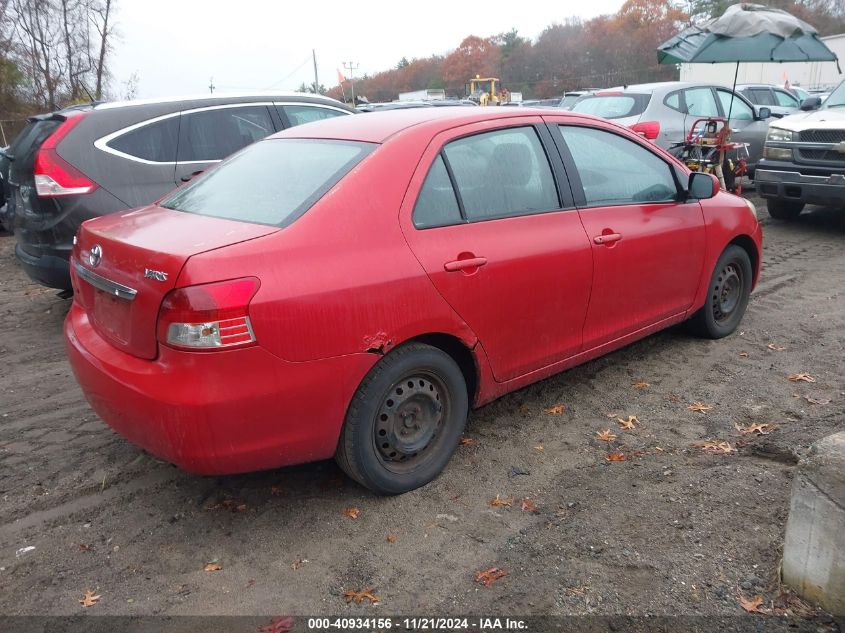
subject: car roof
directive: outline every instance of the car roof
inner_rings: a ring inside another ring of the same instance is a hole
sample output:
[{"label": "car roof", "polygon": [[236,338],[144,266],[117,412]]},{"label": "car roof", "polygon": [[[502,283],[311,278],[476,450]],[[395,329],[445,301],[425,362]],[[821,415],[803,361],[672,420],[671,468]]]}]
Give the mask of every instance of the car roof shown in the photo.
[{"label": "car roof", "polygon": [[270,138],[311,138],[353,140],[377,143],[382,143],[392,136],[413,127],[427,127],[433,133],[456,126],[491,120],[536,117],[542,115],[569,116],[580,118],[586,118],[583,114],[571,114],[557,108],[533,108],[524,110],[513,108],[501,108],[490,106],[471,108],[416,108],[379,111],[347,117],[335,117],[294,127],[271,136]]},{"label": "car roof", "polygon": [[189,95],[153,98],[99,103],[94,105],[95,110],[113,109],[137,106],[163,104],[183,101],[208,105],[223,104],[251,99],[273,100],[292,99],[297,101],[318,102],[349,108],[339,101],[325,96],[299,92],[287,91],[250,91],[248,92],[220,92],[212,95],[208,93]]}]

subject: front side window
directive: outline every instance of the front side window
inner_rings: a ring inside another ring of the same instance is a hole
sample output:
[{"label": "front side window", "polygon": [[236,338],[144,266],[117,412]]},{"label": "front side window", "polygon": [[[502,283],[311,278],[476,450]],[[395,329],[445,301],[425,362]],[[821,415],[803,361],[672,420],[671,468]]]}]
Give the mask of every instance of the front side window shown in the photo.
[{"label": "front side window", "polygon": [[282,108],[288,119],[291,126],[293,126],[343,115],[348,113],[337,110],[318,106],[302,105],[284,105]]},{"label": "front side window", "polygon": [[800,106],[798,99],[784,90],[775,89],[774,93],[777,103],[777,105],[785,107],[796,107],[796,108]]},{"label": "front side window", "polygon": [[754,112],[741,98],[726,90],[717,90],[725,118],[730,111],[730,120],[745,120],[750,121],[754,119]]},{"label": "front side window", "polygon": [[456,196],[442,157],[438,154],[428,173],[422,187],[413,212],[413,223],[419,229],[452,225],[463,222]]},{"label": "front side window", "polygon": [[537,133],[533,127],[518,127],[478,134],[453,141],[444,148],[444,154],[452,171],[467,221],[472,221],[527,214],[558,209],[559,203],[556,187],[548,160]]},{"label": "front side window", "polygon": [[167,118],[135,128],[108,141],[106,146],[114,150],[133,157],[149,161],[167,163],[175,162],[179,129],[179,116],[172,116]]},{"label": "front side window", "polygon": [[759,105],[764,105],[768,106],[775,105],[774,97],[769,89],[760,88],[758,89],[749,89],[749,94],[747,95],[752,102]]},{"label": "front side window", "polygon": [[196,214],[269,225],[286,226],[302,215],[366,156],[375,149],[376,144],[351,141],[308,139],[270,139],[249,146],[207,173],[174,192],[160,203],[164,207]]},{"label": "front side window", "polygon": [[242,107],[220,108],[182,114],[181,131],[178,156],[178,162],[197,161],[202,162],[220,160],[248,145],[264,138],[275,131],[267,106],[246,106]]},{"label": "front side window", "polygon": [[684,91],[684,96],[686,104],[686,110],[688,114],[703,117],[719,117],[718,107],[714,98],[712,91],[709,87],[688,89]]},{"label": "front side window", "polygon": [[592,128],[573,126],[558,126],[570,152],[581,181],[587,206],[605,206],[636,203],[650,203],[675,201],[677,196],[677,187],[669,165],[653,153],[634,142],[619,135]]}]

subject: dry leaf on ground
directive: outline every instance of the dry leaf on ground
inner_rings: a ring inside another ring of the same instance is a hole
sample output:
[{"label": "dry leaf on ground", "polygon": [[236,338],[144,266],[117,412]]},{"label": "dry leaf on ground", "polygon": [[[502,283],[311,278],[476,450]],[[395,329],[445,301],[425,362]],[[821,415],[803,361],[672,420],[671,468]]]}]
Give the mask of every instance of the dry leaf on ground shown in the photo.
[{"label": "dry leaf on ground", "polygon": [[618,452],[614,452],[607,455],[606,460],[611,462],[626,461],[626,457],[625,457],[624,453]]},{"label": "dry leaf on ground", "polygon": [[478,571],[475,575],[475,581],[483,586],[488,587],[498,580],[509,575],[506,571],[495,567],[484,571]]},{"label": "dry leaf on ground", "polygon": [[686,407],[690,410],[701,413],[704,413],[712,409],[712,406],[710,406],[698,401],[696,401]]},{"label": "dry leaf on ground", "polygon": [[817,380],[810,375],[806,373],[797,373],[795,374],[791,374],[787,376],[788,381],[797,382],[801,381],[813,383]]},{"label": "dry leaf on ground", "polygon": [[534,449],[535,450],[540,451],[544,451],[544,446],[542,445],[537,445],[533,447]]},{"label": "dry leaf on ground", "polygon": [[225,509],[235,513],[245,512],[247,509],[247,505],[239,500],[231,499],[224,499],[223,501],[215,504],[207,508],[208,510]]},{"label": "dry leaf on ground", "polygon": [[391,534],[388,534],[385,539],[388,543],[395,543],[396,541],[396,536]]},{"label": "dry leaf on ground", "polygon": [[558,404],[551,407],[544,409],[544,413],[554,415],[559,415],[565,412],[565,406],[562,404]]},{"label": "dry leaf on ground", "polygon": [[90,590],[86,590],[83,598],[77,601],[84,607],[89,607],[97,604],[101,597],[101,595],[97,594]]},{"label": "dry leaf on ground", "polygon": [[219,571],[222,570],[222,565],[216,562],[209,562],[211,563],[207,563],[204,567],[204,571],[209,572]]},{"label": "dry leaf on ground", "polygon": [[291,564],[291,568],[294,570],[298,570],[299,569],[309,562],[307,559],[298,559]]},{"label": "dry leaf on ground", "polygon": [[831,400],[830,398],[819,398],[808,396],[804,396],[804,398],[808,403],[816,405],[825,405],[830,404]]},{"label": "dry leaf on ground", "polygon": [[744,358],[748,358],[750,353],[742,351],[744,352],[738,352],[738,356]]},{"label": "dry leaf on ground", "polygon": [[461,446],[465,446],[474,445],[476,444],[476,440],[470,437],[465,436],[460,439],[459,444]]},{"label": "dry leaf on ground", "polygon": [[735,422],[735,428],[740,432],[744,434],[750,434],[767,435],[771,433],[774,429],[769,423],[755,423],[745,427]]},{"label": "dry leaf on ground", "polygon": [[374,594],[372,588],[367,588],[360,591],[349,590],[344,592],[343,596],[347,603],[354,602],[358,604],[362,603],[365,599],[374,604],[379,602],[379,598]]},{"label": "dry leaf on ground", "polygon": [[598,440],[605,441],[609,442],[614,440],[618,437],[610,431],[610,428],[605,430],[596,432],[596,437]]},{"label": "dry leaf on ground", "polygon": [[747,613],[766,613],[766,611],[759,608],[763,601],[763,597],[758,595],[751,598],[747,599],[741,595],[738,596],[740,605]]},{"label": "dry leaf on ground", "polygon": [[571,596],[584,596],[586,592],[587,588],[586,586],[577,587],[573,586],[571,587],[567,587],[565,590],[566,595]]},{"label": "dry leaf on ground", "polygon": [[271,486],[270,491],[271,495],[274,496],[281,496],[283,493],[282,488],[278,486]]},{"label": "dry leaf on ground", "polygon": [[344,509],[343,514],[347,517],[353,519],[357,519],[360,512],[359,508],[353,507],[348,507]]},{"label": "dry leaf on ground", "polygon": [[779,345],[775,343],[771,343],[767,345],[768,349],[775,351],[783,351],[787,348],[786,347]]},{"label": "dry leaf on ground", "polygon": [[292,630],[296,620],[291,616],[280,616],[275,618],[274,618],[267,624],[259,628],[259,633],[286,633]]},{"label": "dry leaf on ground", "polygon": [[632,384],[632,388],[639,390],[644,389],[650,387],[650,383],[644,381],[640,381]]},{"label": "dry leaf on ground", "polygon": [[514,498],[513,496],[505,498],[502,498],[497,494],[495,498],[489,501],[489,505],[492,507],[508,506],[509,507],[513,505]]},{"label": "dry leaf on ground", "polygon": [[536,508],[535,504],[532,499],[528,498],[523,498],[520,505],[521,511],[526,512],[532,513],[536,512]]},{"label": "dry leaf on ground", "polygon": [[629,415],[627,419],[617,418],[617,420],[621,428],[628,430],[632,430],[640,423],[637,417],[633,415]]},{"label": "dry leaf on ground", "polygon": [[728,454],[736,451],[737,450],[726,441],[708,441],[698,446],[703,450],[712,453],[723,454]]}]

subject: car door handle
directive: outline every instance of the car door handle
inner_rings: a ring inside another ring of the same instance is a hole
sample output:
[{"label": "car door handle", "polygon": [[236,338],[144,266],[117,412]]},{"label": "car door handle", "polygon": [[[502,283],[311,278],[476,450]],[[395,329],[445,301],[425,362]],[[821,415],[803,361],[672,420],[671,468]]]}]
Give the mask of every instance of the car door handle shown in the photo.
[{"label": "car door handle", "polygon": [[487,259],[483,257],[476,257],[474,258],[464,259],[447,262],[444,265],[444,269],[449,272],[459,271],[471,268],[477,268],[486,265]]},{"label": "car door handle", "polygon": [[607,244],[616,242],[622,240],[622,235],[618,233],[609,233],[596,236],[593,239],[594,243],[599,244]]}]

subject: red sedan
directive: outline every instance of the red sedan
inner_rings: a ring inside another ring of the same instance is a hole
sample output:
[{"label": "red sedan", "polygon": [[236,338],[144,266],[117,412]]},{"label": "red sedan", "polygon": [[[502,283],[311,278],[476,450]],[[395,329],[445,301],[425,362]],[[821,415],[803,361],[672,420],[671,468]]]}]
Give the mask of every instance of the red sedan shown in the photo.
[{"label": "red sedan", "polygon": [[222,475],[335,457],[351,477],[380,494],[397,494],[428,483],[442,471],[458,444],[469,409],[687,319],[705,337],[730,335],[741,320],[761,265],[761,230],[752,204],[720,191],[713,177],[693,172],[631,131],[603,120],[556,111],[491,108],[432,108],[343,117],[293,128],[248,147],[153,206],[89,220],[80,229],[71,262],[75,298],[65,325],[67,350],[77,378],[94,410],[117,432],[152,453],[194,473]]}]

